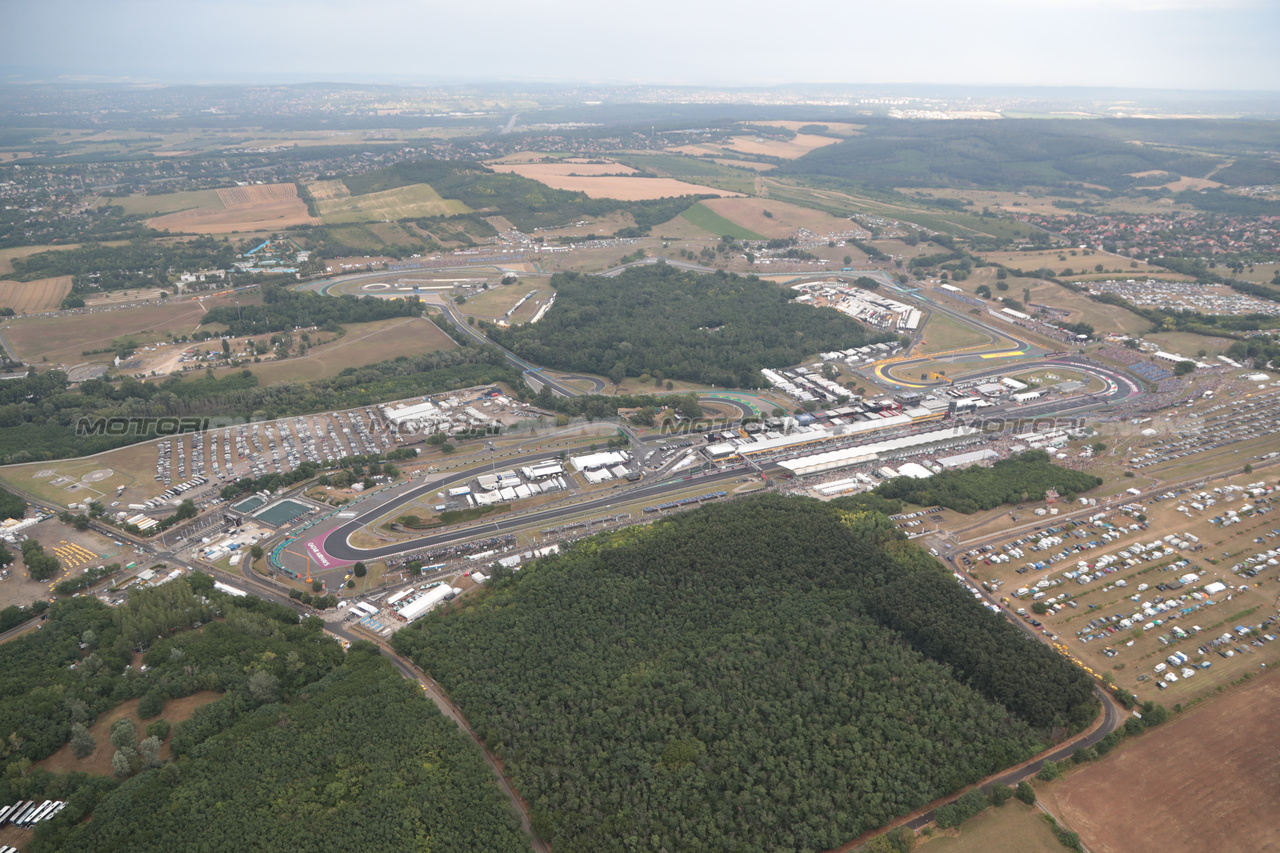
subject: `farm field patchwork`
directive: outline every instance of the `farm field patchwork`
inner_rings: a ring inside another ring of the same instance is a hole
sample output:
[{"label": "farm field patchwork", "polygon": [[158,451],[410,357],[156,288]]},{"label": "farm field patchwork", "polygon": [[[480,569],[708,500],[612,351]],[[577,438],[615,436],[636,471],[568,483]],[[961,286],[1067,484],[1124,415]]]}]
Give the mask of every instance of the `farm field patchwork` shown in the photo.
[{"label": "farm field patchwork", "polygon": [[294,184],[274,184],[240,186],[216,190],[218,207],[211,203],[207,206],[170,213],[148,220],[148,225],[156,229],[214,234],[321,224],[311,217]]},{"label": "farm field patchwork", "polygon": [[443,198],[428,184],[417,184],[355,196],[348,192],[343,196],[334,185],[340,185],[345,190],[345,185],[340,181],[321,182],[317,193],[317,183],[309,186],[325,224],[341,224],[377,220],[395,220],[408,217],[437,216],[469,213],[471,208],[459,201]]}]

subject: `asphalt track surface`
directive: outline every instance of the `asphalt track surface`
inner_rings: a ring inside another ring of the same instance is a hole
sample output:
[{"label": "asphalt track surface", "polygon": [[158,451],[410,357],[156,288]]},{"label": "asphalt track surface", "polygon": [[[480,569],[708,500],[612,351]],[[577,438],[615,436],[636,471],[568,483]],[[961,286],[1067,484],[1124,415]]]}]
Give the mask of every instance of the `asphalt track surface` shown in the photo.
[{"label": "asphalt track surface", "polygon": [[[323,551],[332,558],[345,562],[374,560],[410,551],[441,546],[465,537],[492,536],[533,524],[554,523],[565,516],[609,508],[615,504],[629,503],[647,498],[656,499],[673,490],[689,488],[692,482],[711,484],[747,476],[750,469],[737,467],[674,480],[666,480],[625,489],[619,488],[582,502],[512,515],[458,529],[398,542],[377,548],[363,549],[351,546],[347,540],[350,535],[390,512],[427,494],[434,493],[456,482],[473,479],[475,470],[459,472],[443,479],[409,489],[324,534],[322,540]],[[558,457],[558,450],[522,456],[521,462]]]}]

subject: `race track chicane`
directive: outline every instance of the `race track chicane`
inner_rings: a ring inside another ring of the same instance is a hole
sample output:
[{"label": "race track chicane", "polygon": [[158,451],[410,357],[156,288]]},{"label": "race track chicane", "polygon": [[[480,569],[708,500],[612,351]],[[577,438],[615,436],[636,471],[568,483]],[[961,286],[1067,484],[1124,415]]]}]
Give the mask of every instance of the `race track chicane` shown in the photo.
[{"label": "race track chicane", "polygon": [[296,501],[286,499],[272,505],[255,514],[254,518],[274,527],[282,526],[307,513],[312,509],[308,506]]}]

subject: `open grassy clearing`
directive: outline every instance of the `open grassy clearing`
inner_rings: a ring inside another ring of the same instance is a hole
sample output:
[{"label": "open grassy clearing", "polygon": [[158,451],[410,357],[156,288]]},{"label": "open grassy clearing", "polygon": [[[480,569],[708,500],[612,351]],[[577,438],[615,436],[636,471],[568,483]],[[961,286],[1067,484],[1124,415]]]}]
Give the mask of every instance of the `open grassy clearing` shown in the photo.
[{"label": "open grassy clearing", "polygon": [[354,224],[331,228],[329,232],[332,238],[340,242],[344,245],[352,248],[376,252],[385,246],[385,242],[370,230],[366,225]]},{"label": "open grassy clearing", "polygon": [[[117,720],[126,718],[133,721],[140,739],[144,737],[146,725],[156,719],[163,719],[173,725],[190,719],[198,707],[219,699],[223,695],[210,689],[179,698],[166,700],[160,717],[144,720],[137,715],[138,699],[128,700],[100,717],[88,728],[97,743],[97,749],[86,758],[77,760],[68,743],[52,755],[36,763],[46,770],[57,773],[86,772],[106,776],[111,775],[110,763],[115,751],[109,740],[111,725]],[[158,757],[162,761],[170,759],[170,738],[165,738]]]},{"label": "open grassy clearing", "polygon": [[[102,498],[107,495],[115,501],[115,489],[123,484],[127,489],[119,499],[122,504],[144,502],[164,490],[154,477],[157,450],[153,441],[117,449],[89,458],[28,463],[0,468],[0,481],[50,502],[64,506],[70,503]],[[83,483],[82,478],[90,473],[110,469],[113,475],[103,481]],[[82,484],[81,488],[70,490],[66,487],[73,482]],[[36,476],[50,471],[54,473],[46,476]],[[68,481],[54,485],[61,478]]]},{"label": "open grassy clearing", "polygon": [[1052,270],[1059,275],[1068,269],[1093,276],[1097,273],[1096,267],[1101,264],[1104,277],[1132,278],[1137,277],[1152,277],[1178,279],[1184,278],[1157,267],[1106,252],[1091,250],[1089,255],[1079,249],[1068,250],[993,252],[981,253],[982,260],[1014,269],[1021,269],[1029,272],[1044,268]]},{"label": "open grassy clearing", "polygon": [[[630,212],[619,210],[600,217],[589,217],[578,221],[583,224],[573,224],[559,228],[540,230],[537,234],[551,238],[563,236],[570,237],[583,237],[589,234],[604,235],[613,234],[622,229],[636,227],[636,221]],[[497,227],[493,220],[503,219],[499,217],[490,217],[489,221]],[[499,228],[500,231],[510,230],[511,226],[508,222],[505,228]]]},{"label": "open grassy clearing", "polygon": [[317,202],[349,197],[351,194],[349,189],[342,180],[324,180],[322,181],[315,181],[305,184],[307,190]]},{"label": "open grassy clearing", "polygon": [[407,240],[412,242],[417,240],[416,229],[412,231],[401,223],[392,221],[371,223],[366,226],[371,233],[388,245],[401,244]]},{"label": "open grassy clearing", "polygon": [[1273,712],[1280,697],[1280,682],[1271,674],[1174,720],[1113,752],[1104,759],[1075,770],[1064,781],[1041,790],[1040,794],[1094,853],[1145,853],[1212,850],[1224,853],[1255,853],[1280,848],[1280,824],[1275,821],[1274,804],[1280,801],[1280,767],[1266,745],[1280,737],[1280,717]]},{"label": "open grassy clearing", "polygon": [[764,236],[750,229],[740,225],[726,218],[700,202],[684,212],[680,216],[709,235],[728,236],[738,239],[749,240],[764,240]]},{"label": "open grassy clearing", "polygon": [[955,830],[935,830],[934,836],[918,839],[915,850],[930,853],[996,853],[1000,851],[1015,851],[1019,853],[1061,853],[1065,849],[1056,838],[1040,810],[1012,799],[1000,808],[990,808],[968,820]]},{"label": "open grassy clearing", "polygon": [[1179,353],[1194,358],[1202,350],[1206,352],[1206,357],[1212,359],[1214,355],[1223,354],[1235,342],[1231,338],[1210,337],[1183,332],[1158,332],[1143,335],[1144,340],[1158,344],[1163,350]]},{"label": "open grassy clearing", "polygon": [[847,219],[832,216],[814,209],[760,198],[740,198],[736,199],[713,199],[700,204],[710,210],[748,230],[769,237],[790,237],[799,229],[806,229],[822,236],[843,234],[855,230],[855,225]]},{"label": "open grassy clearing", "polygon": [[913,354],[930,354],[983,344],[991,340],[990,336],[964,325],[949,317],[934,311],[923,328],[923,336],[920,346],[913,350]]},{"label": "open grassy clearing", "polygon": [[334,193],[325,199],[315,196],[323,221],[327,224],[353,223],[374,220],[394,220],[407,217],[444,216],[471,212],[470,208],[460,201],[442,198],[433,188],[426,184],[415,184],[408,186],[356,196],[341,196]]},{"label": "open grassy clearing", "polygon": [[1280,263],[1271,263],[1269,264],[1258,264],[1248,267],[1241,273],[1235,273],[1230,276],[1236,278],[1257,283],[1270,283],[1280,272]]},{"label": "open grassy clearing", "polygon": [[409,356],[456,348],[456,344],[433,323],[421,318],[395,318],[387,320],[345,326],[346,334],[338,340],[310,349],[306,356],[239,367],[227,367],[214,372],[220,374],[250,370],[263,386],[286,382],[306,382],[338,375],[343,369],[386,361],[401,355]]},{"label": "open grassy clearing", "polygon": [[152,304],[95,313],[49,318],[11,319],[4,327],[6,337],[24,361],[38,364],[43,362],[73,365],[88,362],[110,362],[114,354],[108,353],[86,356],[82,351],[109,348],[114,339],[127,336],[133,337],[140,344],[164,339],[171,333],[178,336],[195,332],[204,313],[201,303],[190,299],[174,299],[162,304]]},{"label": "open grassy clearing", "polygon": [[1020,223],[946,211],[927,210],[913,205],[880,201],[834,190],[820,189],[762,176],[760,196],[788,201],[806,207],[810,207],[840,216],[855,214],[869,214],[909,222],[934,231],[962,236],[975,234],[1013,239],[1024,239],[1030,236],[1033,229]]},{"label": "open grassy clearing", "polygon": [[122,207],[127,214],[152,216],[196,209],[224,210],[225,206],[216,190],[209,189],[150,195],[134,195],[122,197],[103,197],[102,201],[107,204]]},{"label": "open grassy clearing", "polygon": [[[1093,301],[1083,294],[1077,293],[1055,283],[1038,279],[1008,278],[1009,291],[998,292],[995,268],[977,268],[967,280],[950,283],[972,296],[976,296],[976,287],[985,284],[992,292],[993,297],[1006,296],[1027,303],[1027,295],[1024,291],[1030,290],[1030,302],[1068,311],[1067,322],[1088,322],[1100,333],[1115,332],[1126,334],[1140,334],[1150,329],[1150,322],[1125,309]],[[1001,308],[994,297],[990,303],[993,309]]]},{"label": "open grassy clearing", "polygon": [[58,308],[63,298],[71,292],[72,276],[57,277],[23,282],[8,280],[0,280],[0,307],[10,307],[19,314],[29,314],[52,310]]}]

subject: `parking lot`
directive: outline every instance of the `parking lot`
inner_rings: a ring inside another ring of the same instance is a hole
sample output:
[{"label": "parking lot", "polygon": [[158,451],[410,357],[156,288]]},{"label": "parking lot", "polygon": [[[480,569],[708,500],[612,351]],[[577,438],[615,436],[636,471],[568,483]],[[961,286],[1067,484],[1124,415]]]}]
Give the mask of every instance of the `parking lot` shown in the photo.
[{"label": "parking lot", "polygon": [[1279,634],[1276,582],[1280,579],[1280,526],[1272,514],[1278,499],[1276,487],[1254,482],[1179,490],[1040,527],[1030,533],[957,552],[948,559],[959,581],[975,593],[979,585],[1014,618],[1022,620],[1093,672],[1140,696],[1170,705],[1202,696],[1248,672],[1280,664],[1280,644],[1271,645]]},{"label": "parking lot", "polygon": [[1247,399],[1236,398],[1215,404],[1202,412],[1191,412],[1178,426],[1176,434],[1172,435],[1164,431],[1136,444],[1130,453],[1129,467],[1140,470],[1203,453],[1260,437],[1274,435],[1280,432],[1280,397],[1273,395]]},{"label": "parking lot", "polygon": [[319,465],[335,462],[345,457],[384,454],[396,447],[396,438],[381,427],[381,421],[371,406],[360,409],[296,417],[269,422],[249,424],[175,436],[156,443],[155,479],[167,487],[194,477],[206,477],[225,483],[244,477],[261,477],[268,473],[287,473],[306,461]]}]

